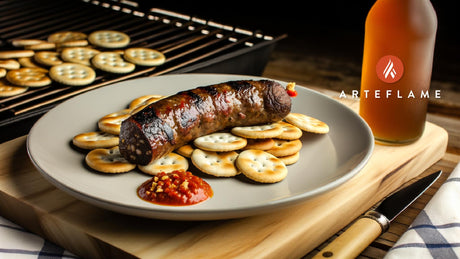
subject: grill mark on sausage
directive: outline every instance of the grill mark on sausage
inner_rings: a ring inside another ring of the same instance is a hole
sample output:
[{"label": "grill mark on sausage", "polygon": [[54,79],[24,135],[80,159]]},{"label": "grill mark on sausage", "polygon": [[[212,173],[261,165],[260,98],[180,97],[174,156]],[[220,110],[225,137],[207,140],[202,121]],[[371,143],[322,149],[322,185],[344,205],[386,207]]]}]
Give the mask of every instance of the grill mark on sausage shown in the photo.
[{"label": "grill mark on sausage", "polygon": [[145,109],[137,113],[132,115],[133,118],[141,124],[146,124],[154,120],[159,119],[156,114],[156,112],[154,108],[150,109]]},{"label": "grill mark on sausage", "polygon": [[179,123],[181,127],[181,133],[187,134],[197,121],[200,114],[201,107],[205,105],[204,101],[199,94],[192,91],[194,90],[190,90],[182,93],[182,94],[186,99],[182,101],[181,108],[177,111],[181,113],[177,116],[180,118]]},{"label": "grill mark on sausage", "polygon": [[231,81],[227,83],[233,90],[238,91],[245,91],[245,90],[253,87],[249,82],[243,81]]},{"label": "grill mark on sausage", "polygon": [[192,91],[187,91],[186,94],[189,95],[192,100],[192,102],[196,105],[200,105],[203,101],[201,97],[197,94]]},{"label": "grill mark on sausage", "polygon": [[210,95],[211,97],[215,97],[219,92],[216,88],[217,87],[211,86],[207,86],[203,87],[200,87],[198,88],[204,91]]},{"label": "grill mark on sausage", "polygon": [[121,126],[120,137],[120,152],[130,162],[144,165],[172,151],[177,147],[193,140],[194,138],[233,126],[253,125],[263,123],[268,123],[280,120],[289,113],[291,106],[291,99],[282,86],[276,82],[265,80],[259,81],[232,81],[210,86],[199,87],[188,91],[183,91],[152,104],[123,122]]},{"label": "grill mark on sausage", "polygon": [[144,126],[143,129],[146,134],[152,136],[156,136],[156,138],[162,138],[174,145],[175,142],[174,137],[174,133],[172,129],[168,124],[163,122],[161,119],[156,119],[158,120],[154,120],[149,124]]}]

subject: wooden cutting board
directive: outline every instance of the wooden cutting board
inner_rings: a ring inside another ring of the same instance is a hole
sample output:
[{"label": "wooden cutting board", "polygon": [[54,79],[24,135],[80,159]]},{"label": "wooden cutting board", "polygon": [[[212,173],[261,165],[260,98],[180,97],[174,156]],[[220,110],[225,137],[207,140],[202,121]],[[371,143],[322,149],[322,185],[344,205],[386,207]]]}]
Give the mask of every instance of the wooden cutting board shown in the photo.
[{"label": "wooden cutting board", "polygon": [[[383,198],[411,179],[416,177],[442,157],[446,149],[448,136],[445,130],[432,123],[427,123],[425,133],[419,141],[410,145],[397,147],[376,145],[372,156],[365,168],[352,179],[335,189],[295,206],[272,213],[239,219],[215,221],[193,222],[181,222],[147,219],[124,215],[98,208],[75,199],[47,182],[34,167],[28,158],[25,145],[26,136],[0,144],[0,211],[1,215],[81,256],[88,258],[256,258],[294,258],[303,256],[348,224]],[[347,105],[355,106],[357,102],[352,102]]]}]

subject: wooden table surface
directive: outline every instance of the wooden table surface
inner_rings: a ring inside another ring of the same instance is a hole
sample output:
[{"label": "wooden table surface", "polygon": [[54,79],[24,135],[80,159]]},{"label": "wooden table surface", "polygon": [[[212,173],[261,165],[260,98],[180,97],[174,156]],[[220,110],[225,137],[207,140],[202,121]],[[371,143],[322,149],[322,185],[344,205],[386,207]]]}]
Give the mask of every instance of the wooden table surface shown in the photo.
[{"label": "wooden table surface", "polygon": [[[460,85],[458,81],[433,76],[431,90],[440,89],[442,94],[441,99],[430,99],[427,120],[440,126],[448,132],[449,137],[447,150],[444,157],[424,172],[423,176],[441,169],[443,173],[440,179],[423,195],[405,211],[392,222],[389,231],[383,234],[364,251],[359,258],[383,258],[387,252],[407,229],[418,214],[424,207],[440,186],[447,178],[460,160]],[[340,56],[333,56],[319,52],[303,50],[301,45],[289,43],[276,48],[264,72],[264,76],[287,81],[293,81],[300,85],[316,85],[315,89],[326,93],[335,98],[339,98],[341,90],[350,95],[352,90],[360,90],[360,61],[358,57]],[[342,230],[303,258],[309,258],[316,254],[320,249],[340,234]]]},{"label": "wooden table surface", "polygon": [[[319,22],[326,23],[329,18],[315,8],[304,9],[300,11],[280,9],[291,13],[286,13],[276,19],[272,19],[271,15],[267,15],[267,20],[262,19],[250,10],[237,16],[237,23],[247,25],[251,23],[247,19],[255,20],[257,28],[266,28],[270,26],[284,33],[294,29],[300,34],[288,36],[288,41],[282,41],[272,55],[263,75],[270,78],[286,81],[293,81],[300,85],[316,86],[315,90],[322,91],[333,97],[338,98],[340,91],[344,90],[348,95],[353,90],[359,90],[360,84],[363,18],[357,21],[350,18],[356,17],[359,13],[350,14],[342,11],[343,5],[338,4],[336,15],[343,13],[339,18],[346,16],[347,20],[343,19],[342,24],[354,26],[356,22],[360,26],[357,31],[328,31],[320,38],[312,34],[316,32],[318,18],[325,17]],[[434,185],[411,206],[393,221],[388,232],[384,233],[361,254],[359,258],[382,258],[404,232],[446,179],[460,160],[460,86],[458,70],[458,40],[446,45],[438,45],[446,42],[438,42],[431,88],[441,90],[441,99],[430,99],[428,120],[445,129],[449,136],[447,151],[442,159],[426,170],[420,177],[441,169],[444,173]],[[451,40],[450,34],[445,30],[447,23],[453,20],[454,16],[445,15],[446,10],[456,10],[448,6],[438,13],[440,27],[439,34],[441,40]],[[364,15],[374,1],[364,1],[366,4],[345,2]],[[310,258],[321,248],[342,232],[340,231],[316,249],[303,257]],[[299,21],[303,21],[303,28],[310,28],[300,32],[298,27],[292,27]],[[331,12],[329,2],[324,2],[326,11]],[[339,23],[330,24],[334,27],[341,27]],[[448,3],[448,1],[439,1],[438,5]],[[230,12],[232,19],[236,16]],[[210,17],[208,12],[204,17]],[[199,14],[198,9],[193,12]],[[277,23],[272,25],[271,20]],[[281,14],[278,9],[277,15]],[[236,23],[233,19],[231,24]]]}]

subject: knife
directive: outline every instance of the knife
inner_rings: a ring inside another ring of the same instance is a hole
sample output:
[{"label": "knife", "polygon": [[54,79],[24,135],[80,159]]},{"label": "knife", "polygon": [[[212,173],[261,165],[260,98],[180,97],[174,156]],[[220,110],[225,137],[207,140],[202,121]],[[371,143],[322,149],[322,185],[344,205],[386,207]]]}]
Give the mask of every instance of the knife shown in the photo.
[{"label": "knife", "polygon": [[355,258],[379,236],[388,230],[391,221],[395,218],[411,204],[433,184],[441,175],[443,171],[437,171],[396,192],[384,199],[376,209],[367,212],[348,228],[338,237],[325,247],[317,254],[312,258]]}]

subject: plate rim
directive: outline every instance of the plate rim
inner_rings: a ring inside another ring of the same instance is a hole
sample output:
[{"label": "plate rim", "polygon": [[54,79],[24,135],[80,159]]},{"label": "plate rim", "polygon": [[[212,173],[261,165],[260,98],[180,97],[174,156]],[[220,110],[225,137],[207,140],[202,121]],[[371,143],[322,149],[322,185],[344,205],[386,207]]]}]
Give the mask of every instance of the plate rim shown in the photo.
[{"label": "plate rim", "polygon": [[[150,218],[172,220],[208,220],[237,218],[265,213],[273,210],[275,208],[283,208],[292,205],[336,188],[351,179],[363,169],[372,155],[374,148],[374,141],[371,129],[365,121],[354,111],[349,107],[325,94],[301,85],[302,89],[312,94],[319,95],[340,106],[347,111],[360,122],[367,134],[367,148],[364,156],[359,163],[346,173],[337,179],[310,191],[305,192],[299,195],[289,197],[268,202],[254,206],[242,206],[236,209],[235,208],[221,209],[210,214],[209,210],[198,209],[183,211],[170,211],[158,210],[155,208],[147,208],[136,206],[129,206],[119,203],[115,203],[99,197],[94,197],[83,192],[70,187],[60,182],[43,169],[33,156],[31,150],[31,139],[34,135],[34,131],[35,127],[43,118],[63,105],[91,92],[104,88],[108,88],[114,86],[121,87],[129,81],[144,80],[154,80],[158,77],[186,77],[190,76],[203,77],[232,77],[244,79],[252,78],[255,79],[267,79],[272,80],[286,84],[286,81],[260,76],[212,73],[188,73],[184,74],[170,74],[153,77],[143,77],[132,79],[101,87],[81,94],[71,98],[59,104],[46,113],[34,124],[26,138],[26,143],[27,153],[34,166],[45,179],[61,190],[73,196],[78,199],[102,208],[126,214]],[[130,210],[127,213],[126,209]]]}]

